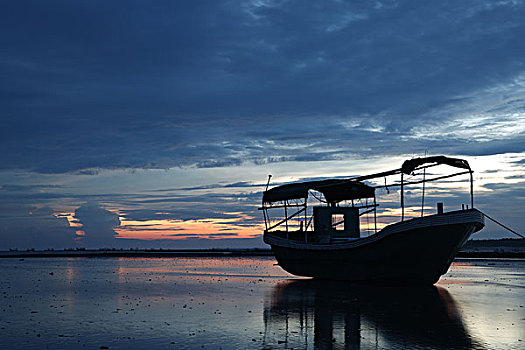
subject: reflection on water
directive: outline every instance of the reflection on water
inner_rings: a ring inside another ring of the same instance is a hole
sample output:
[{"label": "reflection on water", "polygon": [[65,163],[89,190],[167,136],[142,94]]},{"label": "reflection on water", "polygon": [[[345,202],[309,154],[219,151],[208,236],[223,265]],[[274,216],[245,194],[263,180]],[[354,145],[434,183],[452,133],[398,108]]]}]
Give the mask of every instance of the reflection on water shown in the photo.
[{"label": "reflection on water", "polygon": [[278,284],[273,290],[264,311],[265,332],[264,341],[264,348],[353,349],[393,349],[397,348],[416,349],[483,349],[477,340],[472,338],[463,323],[461,314],[450,294],[443,288],[431,286],[423,287],[367,286],[344,283],[310,280],[295,280]]},{"label": "reflection on water", "polygon": [[313,349],[524,349],[525,335],[525,260],[468,260],[468,264],[453,264],[450,271],[440,281],[440,287],[414,288],[356,285],[315,281],[295,278],[276,266],[273,257],[224,258],[139,258],[133,259],[95,258],[0,259],[0,349],[97,349],[105,347],[112,349]]}]

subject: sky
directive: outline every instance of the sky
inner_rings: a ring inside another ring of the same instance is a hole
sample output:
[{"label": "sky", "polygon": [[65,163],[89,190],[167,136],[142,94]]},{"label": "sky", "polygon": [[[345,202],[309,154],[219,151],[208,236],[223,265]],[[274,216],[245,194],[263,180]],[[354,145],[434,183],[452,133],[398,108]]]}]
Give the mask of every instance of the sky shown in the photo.
[{"label": "sky", "polygon": [[[358,175],[400,167],[403,160],[428,154],[466,158],[474,169],[476,207],[520,232],[525,228],[525,28],[525,1],[285,1],[260,0],[242,1],[110,1],[8,0],[0,3],[0,249],[98,248],[214,248],[265,247],[261,237],[263,222],[259,208],[268,173],[273,175],[272,185],[303,179]],[[501,228],[490,224],[473,238],[509,237]],[[439,193],[428,190],[428,212],[441,200]],[[448,209],[460,204],[454,197]]]}]

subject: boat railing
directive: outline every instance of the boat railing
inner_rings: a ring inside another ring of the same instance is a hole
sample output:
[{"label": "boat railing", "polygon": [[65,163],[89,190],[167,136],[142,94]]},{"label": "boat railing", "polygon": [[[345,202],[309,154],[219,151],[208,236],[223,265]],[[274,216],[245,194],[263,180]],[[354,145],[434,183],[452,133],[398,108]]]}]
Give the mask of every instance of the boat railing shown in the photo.
[{"label": "boat railing", "polygon": [[[474,209],[473,180],[473,172],[466,160],[438,156],[436,157],[416,158],[404,162],[401,168],[369,175],[340,179],[325,180],[293,184],[287,184],[277,187],[279,192],[272,190],[268,191],[268,182],[262,205],[259,209],[263,211],[265,226],[265,233],[275,233],[289,238],[293,237],[306,241],[310,240],[307,232],[313,232],[320,227],[314,217],[315,205],[308,206],[308,196],[312,197],[318,206],[333,208],[333,213],[337,215],[338,208],[350,207],[357,211],[358,218],[367,216],[366,228],[362,230],[372,234],[378,233],[378,209],[379,205],[376,201],[376,189],[386,189],[388,194],[392,188],[399,188],[400,216],[400,221],[404,221],[406,208],[414,208],[406,206],[405,190],[409,187],[422,184],[420,217],[425,216],[425,183],[436,182],[463,175],[470,175],[470,206]],[[446,174],[434,174],[429,177],[426,170],[443,164],[462,169],[461,171]],[[330,230],[345,225],[345,219],[333,221],[333,218],[331,224],[328,224]],[[285,212],[274,219],[270,218],[269,210],[280,209]],[[323,196],[330,185],[336,190],[340,190],[349,197],[345,198],[336,191],[327,192],[327,196]],[[352,195],[344,186],[355,187],[356,195]],[[301,193],[301,197],[293,197],[294,193],[290,194],[290,191],[297,191]],[[369,226],[369,214],[373,214],[373,226]],[[413,179],[410,177],[423,175],[423,179]],[[400,178],[392,180],[392,176],[400,176]],[[273,192],[265,199],[268,192]],[[388,225],[382,221],[381,226]],[[314,189],[318,194],[307,188]],[[368,202],[371,197],[373,202]],[[310,184],[314,187],[306,187]]]}]

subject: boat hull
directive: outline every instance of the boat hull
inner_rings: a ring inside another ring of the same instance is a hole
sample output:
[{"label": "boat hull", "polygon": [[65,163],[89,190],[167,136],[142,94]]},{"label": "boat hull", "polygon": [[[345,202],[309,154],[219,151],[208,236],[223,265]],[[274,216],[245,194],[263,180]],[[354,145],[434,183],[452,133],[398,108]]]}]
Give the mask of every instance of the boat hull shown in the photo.
[{"label": "boat hull", "polygon": [[475,209],[461,211],[429,216],[389,225],[375,235],[347,243],[320,244],[297,242],[265,234],[265,241],[270,245],[279,264],[283,269],[294,275],[333,280],[342,280],[358,282],[398,282],[416,284],[435,284],[441,275],[445,274],[454,258],[471,234],[483,228],[484,224],[483,214]]}]

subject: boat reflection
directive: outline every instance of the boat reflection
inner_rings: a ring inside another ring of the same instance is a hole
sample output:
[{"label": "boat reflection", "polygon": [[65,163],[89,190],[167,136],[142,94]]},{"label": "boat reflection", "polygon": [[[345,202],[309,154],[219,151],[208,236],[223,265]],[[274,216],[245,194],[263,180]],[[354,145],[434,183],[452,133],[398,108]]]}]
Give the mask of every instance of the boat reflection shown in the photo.
[{"label": "boat reflection", "polygon": [[279,284],[273,290],[265,305],[264,316],[265,329],[264,340],[264,349],[284,348],[289,349],[391,349],[483,349],[482,345],[470,336],[463,324],[461,315],[452,297],[445,289],[434,286],[367,286],[351,284],[343,282],[331,282],[316,280],[295,280]]}]

